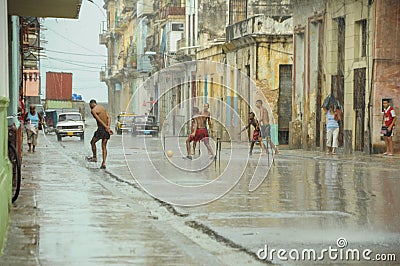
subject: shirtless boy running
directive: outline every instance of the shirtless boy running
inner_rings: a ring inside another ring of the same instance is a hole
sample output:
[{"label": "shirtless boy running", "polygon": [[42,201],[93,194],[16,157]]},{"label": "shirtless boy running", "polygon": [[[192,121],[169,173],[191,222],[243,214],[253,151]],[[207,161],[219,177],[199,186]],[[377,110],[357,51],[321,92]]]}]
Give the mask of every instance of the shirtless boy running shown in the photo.
[{"label": "shirtless boy running", "polygon": [[[207,130],[208,134],[212,133],[211,112],[210,114],[209,108],[209,104],[207,103],[204,104],[204,109],[199,113],[202,118],[203,118],[205,126],[206,125],[208,125],[208,129]],[[195,140],[193,143],[193,154],[195,154],[196,146],[197,142]]]},{"label": "shirtless boy running", "polygon": [[113,133],[110,127],[111,120],[109,115],[104,107],[97,104],[96,100],[92,99],[89,104],[91,109],[91,113],[96,120],[98,128],[95,132],[93,137],[91,141],[91,145],[93,156],[91,157],[87,157],[86,159],[91,162],[97,162],[97,157],[96,142],[102,139],[102,163],[100,169],[106,169],[107,143]]}]

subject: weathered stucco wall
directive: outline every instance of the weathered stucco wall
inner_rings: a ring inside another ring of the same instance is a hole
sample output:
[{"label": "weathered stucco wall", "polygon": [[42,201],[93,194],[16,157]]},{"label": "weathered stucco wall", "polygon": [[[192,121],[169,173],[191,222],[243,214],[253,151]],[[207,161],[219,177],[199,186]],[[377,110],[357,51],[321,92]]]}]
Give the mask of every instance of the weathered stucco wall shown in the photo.
[{"label": "weathered stucco wall", "polygon": [[[295,147],[314,148],[319,145],[323,149],[325,141],[325,112],[321,112],[320,107],[322,102],[331,92],[340,99],[344,109],[344,125],[341,129],[342,141],[346,153],[355,150],[368,150],[368,130],[369,116],[368,109],[372,70],[372,41],[370,37],[363,41],[362,24],[366,20],[367,26],[371,24],[372,9],[367,0],[342,2],[330,0],[325,1],[307,0],[300,3],[295,3],[293,22],[295,29],[295,65],[294,84],[295,90],[294,94],[293,115],[295,119],[293,122],[294,130],[298,131],[300,123],[302,134],[291,141]],[[365,79],[365,85],[357,85],[362,95],[358,97],[354,97],[355,84],[363,84],[354,76],[363,70],[365,74],[361,79]],[[366,36],[373,36],[373,26],[366,29]],[[356,101],[365,102],[365,107],[357,106]],[[364,44],[365,48],[364,52],[361,52]]]},{"label": "weathered stucco wall", "polygon": [[[0,208],[0,254],[1,254],[6,235],[8,225],[9,217],[9,207],[11,204],[11,175],[12,177],[11,167],[10,163],[8,159],[7,142],[6,134],[0,134],[0,143],[1,141],[0,150]],[[7,113],[7,109],[9,102],[8,98],[2,97],[0,95],[0,123],[2,129],[7,129],[7,122],[6,117]]]},{"label": "weathered stucco wall", "polygon": [[199,19],[198,24],[198,29],[199,35],[206,33],[209,39],[212,40],[225,37],[225,27],[227,23],[227,7],[226,0],[200,0],[198,6],[198,15]]},{"label": "weathered stucco wall", "polygon": [[290,36],[278,36],[272,37],[273,36],[260,40],[258,47],[258,63],[256,78],[258,88],[265,96],[271,106],[272,112],[274,118],[275,124],[279,124],[278,113],[279,87],[279,66],[284,65],[293,64],[293,38]]},{"label": "weathered stucco wall", "polygon": [[[400,117],[400,21],[398,17],[400,13],[400,1],[394,0],[387,0],[383,1],[376,1],[376,17],[374,21],[375,29],[374,66],[374,75],[373,77],[375,81],[373,89],[373,135],[373,145],[376,152],[382,150],[383,144],[379,133],[382,121],[381,100],[385,98],[390,98],[395,109],[397,116]],[[394,138],[395,144],[395,150],[400,151],[400,142],[399,133],[395,134]],[[397,128],[397,132],[399,132],[400,121],[398,117]]]},{"label": "weathered stucco wall", "polygon": [[291,16],[293,11],[292,9],[294,0],[267,0],[269,1],[261,0],[248,0],[248,11],[247,13],[248,17],[258,14],[268,14],[268,16],[273,17],[277,19]]}]

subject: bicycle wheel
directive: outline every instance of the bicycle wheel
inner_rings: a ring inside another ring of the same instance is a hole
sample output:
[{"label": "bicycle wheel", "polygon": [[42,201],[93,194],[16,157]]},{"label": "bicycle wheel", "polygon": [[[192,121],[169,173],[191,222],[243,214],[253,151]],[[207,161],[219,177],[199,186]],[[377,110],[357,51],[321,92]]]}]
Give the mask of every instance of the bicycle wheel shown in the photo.
[{"label": "bicycle wheel", "polygon": [[12,165],[12,174],[13,172],[12,181],[12,202],[15,202],[19,195],[21,182],[21,167],[20,162],[17,151],[14,145],[10,143],[8,143],[8,153],[9,159]]}]

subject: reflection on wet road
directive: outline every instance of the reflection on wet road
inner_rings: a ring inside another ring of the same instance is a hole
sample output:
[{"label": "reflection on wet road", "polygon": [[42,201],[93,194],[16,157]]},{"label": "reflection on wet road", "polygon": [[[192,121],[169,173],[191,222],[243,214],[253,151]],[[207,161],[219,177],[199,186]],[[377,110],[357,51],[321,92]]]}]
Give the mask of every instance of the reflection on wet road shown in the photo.
[{"label": "reflection on wet road", "polygon": [[[201,156],[192,161],[182,159],[185,152],[183,139],[167,143],[174,154],[172,158],[165,157],[162,138],[134,137],[129,135],[113,136],[109,144],[109,155],[106,172],[98,170],[100,164],[84,162],[84,156],[90,154],[89,143],[94,125],[88,127],[85,146],[78,140],[67,138],[59,143],[49,134],[46,147],[39,147],[38,153],[54,153],[58,156],[39,156],[31,162],[46,160],[46,167],[27,166],[29,171],[41,171],[38,176],[41,191],[46,191],[35,196],[38,203],[38,209],[45,210],[40,216],[40,253],[63,254],[71,260],[70,254],[76,254],[75,264],[82,260],[89,260],[95,264],[101,261],[113,264],[135,261],[139,264],[174,264],[181,265],[196,263],[200,257],[213,265],[223,262],[233,266],[243,255],[232,252],[231,246],[254,255],[251,259],[242,261],[241,265],[256,263],[256,252],[266,245],[274,249],[311,248],[319,250],[330,245],[335,247],[337,238],[345,238],[350,248],[368,248],[376,252],[394,253],[400,258],[400,159],[361,155],[332,157],[313,152],[283,150],[276,159],[266,179],[256,191],[249,193],[249,183],[254,174],[260,174],[267,166],[266,157],[262,157],[256,152],[249,158],[247,143],[224,144],[221,153],[221,161],[216,163],[208,158],[205,148],[201,144]],[[148,184],[164,195],[177,197],[181,200],[193,200],[197,202],[221,194],[218,199],[196,207],[171,206],[154,200],[139,189],[138,176],[149,180]],[[185,187],[195,187],[219,181],[223,186],[195,194],[184,190],[178,191],[166,190],[162,182],[152,179],[154,171],[160,173],[166,181]],[[214,254],[209,240],[216,238],[228,249]],[[60,219],[69,230],[60,230]],[[223,191],[238,177],[231,190]],[[228,168],[230,172],[229,177],[221,178]],[[221,254],[229,254],[225,262]],[[80,249],[81,245],[88,245],[87,249]],[[200,239],[193,245],[193,239]],[[101,255],[112,253],[116,256]],[[41,258],[46,262],[46,255]],[[73,175],[65,175],[66,171]]]},{"label": "reflection on wet road", "polygon": [[[382,251],[400,253],[400,198],[395,195],[400,195],[400,166],[398,158],[390,159],[374,156],[357,155],[351,156],[326,156],[316,152],[284,151],[277,157],[273,166],[262,186],[254,192],[249,192],[248,185],[256,167],[261,165],[257,158],[246,158],[247,145],[238,144],[232,149],[241,149],[241,157],[234,157],[228,146],[222,153],[222,167],[211,165],[205,170],[198,172],[196,176],[189,173],[179,173],[176,169],[168,168],[168,161],[160,155],[158,158],[153,157],[157,163],[167,165],[162,170],[165,176],[176,182],[183,184],[191,184],[199,178],[207,181],[216,178],[227,166],[239,173],[244,172],[238,184],[223,197],[211,203],[192,208],[176,207],[179,212],[189,214],[189,217],[222,236],[254,252],[267,243],[277,248],[315,247],[320,249],[322,244],[335,244],[338,238],[344,237],[352,247],[367,247],[377,252]],[[159,140],[146,140],[148,150],[157,150]],[[141,146],[142,139],[131,145]],[[201,197],[205,195],[191,195],[191,197]]]}]

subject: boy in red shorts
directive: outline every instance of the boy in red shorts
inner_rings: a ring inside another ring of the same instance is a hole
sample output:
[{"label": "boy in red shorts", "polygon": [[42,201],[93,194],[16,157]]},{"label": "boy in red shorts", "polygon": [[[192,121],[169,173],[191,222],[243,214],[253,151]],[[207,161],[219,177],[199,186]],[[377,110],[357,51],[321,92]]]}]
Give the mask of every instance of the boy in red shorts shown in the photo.
[{"label": "boy in red shorts", "polygon": [[203,141],[206,146],[207,147],[210,159],[214,158],[214,155],[211,147],[209,143],[209,137],[207,129],[205,124],[205,120],[199,114],[199,110],[196,106],[193,109],[192,127],[192,131],[186,141],[187,153],[186,159],[192,159],[192,157],[190,154],[190,144],[192,141],[197,142],[201,140],[203,140]]},{"label": "boy in red shorts", "polygon": [[[251,142],[250,150],[249,154],[251,157],[254,146],[254,145],[256,141],[259,141],[261,149],[266,152],[266,149],[262,140],[260,128],[258,120],[255,117],[255,116],[254,112],[250,112],[249,115],[249,124],[241,130],[239,134],[240,134],[244,131],[252,126],[254,127],[253,136]],[[264,153],[261,154],[264,155]]]},{"label": "boy in red shorts", "polygon": [[393,134],[395,125],[395,123],[397,119],[394,109],[389,104],[389,100],[385,99],[381,102],[383,102],[384,112],[384,121],[385,125],[387,128],[387,132],[384,136],[384,138],[386,149],[384,155],[391,156],[393,156],[394,152],[393,140],[392,139]]}]

